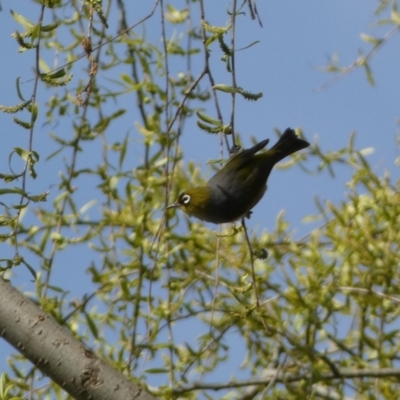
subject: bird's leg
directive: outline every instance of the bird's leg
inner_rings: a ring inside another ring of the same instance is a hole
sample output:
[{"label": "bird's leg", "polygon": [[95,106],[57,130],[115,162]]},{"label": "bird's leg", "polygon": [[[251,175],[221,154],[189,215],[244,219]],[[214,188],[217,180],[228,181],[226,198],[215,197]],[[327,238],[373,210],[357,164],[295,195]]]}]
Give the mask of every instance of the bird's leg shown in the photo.
[{"label": "bird's leg", "polygon": [[241,146],[237,145],[233,145],[235,146],[232,146],[229,150],[230,155],[232,155],[237,153],[241,150]]}]

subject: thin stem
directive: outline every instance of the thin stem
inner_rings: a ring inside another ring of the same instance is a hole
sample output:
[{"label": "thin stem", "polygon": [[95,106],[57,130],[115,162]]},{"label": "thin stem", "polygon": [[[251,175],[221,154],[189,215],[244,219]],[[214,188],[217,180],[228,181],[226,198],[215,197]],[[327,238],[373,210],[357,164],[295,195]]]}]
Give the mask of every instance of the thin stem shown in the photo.
[{"label": "thin stem", "polygon": [[254,267],[254,259],[252,246],[249,238],[245,221],[245,220],[244,216],[241,221],[244,230],[245,236],[249,251],[251,264],[251,268],[253,285],[256,299],[256,304],[258,309],[260,307],[258,290],[256,282],[256,277]]},{"label": "thin stem", "polygon": [[[233,5],[231,21],[232,26],[231,39],[231,59],[232,81],[232,87],[235,88],[237,87],[236,81],[235,64],[235,28],[236,16],[237,0],[233,0]],[[234,118],[235,114],[236,94],[233,90],[232,95],[231,112],[231,119],[230,119],[232,139],[233,141],[233,146],[236,146],[235,131],[235,123]]]}]

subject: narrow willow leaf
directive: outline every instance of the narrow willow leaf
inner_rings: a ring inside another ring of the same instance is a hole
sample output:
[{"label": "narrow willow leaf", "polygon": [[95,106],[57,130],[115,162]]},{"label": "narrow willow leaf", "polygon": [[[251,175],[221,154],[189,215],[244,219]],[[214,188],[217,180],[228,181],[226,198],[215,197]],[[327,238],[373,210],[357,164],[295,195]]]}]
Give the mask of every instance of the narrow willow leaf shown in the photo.
[{"label": "narrow willow leaf", "polygon": [[220,126],[221,124],[221,122],[220,121],[198,111],[197,113],[196,111],[196,115],[203,121],[213,125]]},{"label": "narrow willow leaf", "polygon": [[28,206],[29,202],[26,203],[15,205],[12,206],[13,209],[20,210],[24,209]]},{"label": "narrow willow leaf", "polygon": [[49,193],[49,191],[47,191],[41,194],[32,196],[28,196],[28,199],[36,203],[37,202],[45,202],[47,201],[47,197]]},{"label": "narrow willow leaf", "polygon": [[6,182],[10,182],[17,179],[22,175],[20,174],[0,174],[0,179],[2,179]]},{"label": "narrow willow leaf", "polygon": [[223,39],[223,35],[219,35],[218,38],[218,40],[220,44],[221,49],[225,55],[231,57],[233,53],[232,51],[229,47],[224,41]]},{"label": "narrow willow leaf", "polygon": [[217,90],[228,93],[238,93],[240,89],[241,88],[235,88],[231,86],[224,84],[217,84],[212,87],[213,90]]},{"label": "narrow willow leaf", "polygon": [[85,313],[86,320],[88,324],[88,326],[93,336],[94,336],[97,340],[99,336],[99,332],[97,326],[95,322],[90,316],[88,313]]},{"label": "narrow willow leaf", "polygon": [[36,25],[30,21],[26,18],[20,14],[17,13],[12,10],[10,10],[11,13],[14,19],[21,25],[26,29],[32,28]]},{"label": "narrow willow leaf", "polygon": [[380,45],[378,44],[382,43],[382,39],[377,38],[370,35],[365,34],[361,34],[360,36],[362,40],[368,43],[370,43],[374,45]]},{"label": "narrow willow leaf", "polygon": [[65,76],[66,74],[66,70],[63,68],[61,68],[53,72],[49,72],[48,74],[45,75],[49,78],[55,79],[57,78],[61,78]]},{"label": "narrow willow leaf", "polygon": [[232,71],[231,61],[231,57],[229,57],[227,56],[225,61],[227,72],[231,73]]},{"label": "narrow willow leaf", "polygon": [[14,147],[14,152],[18,154],[22,159],[26,161],[28,158],[29,154],[30,153],[25,150],[19,147]]},{"label": "narrow willow leaf", "polygon": [[391,12],[391,16],[392,20],[395,24],[400,25],[400,15],[396,9],[393,9]]},{"label": "narrow willow leaf", "polygon": [[208,133],[215,134],[217,134],[221,132],[222,130],[222,126],[214,128],[202,123],[203,122],[197,121],[197,123],[198,127]]},{"label": "narrow willow leaf", "polygon": [[167,4],[167,11],[165,14],[166,19],[171,23],[174,24],[178,24],[182,23],[186,21],[189,15],[189,13],[188,9],[184,9],[181,11],[175,8],[170,4]]},{"label": "narrow willow leaf", "polygon": [[359,150],[359,153],[364,157],[368,155],[373,154],[375,152],[375,148],[373,147],[369,147]]},{"label": "narrow willow leaf", "polygon": [[[4,242],[10,238],[13,237],[13,234],[0,234],[0,242]],[[9,261],[7,260],[2,260],[5,261]]]},{"label": "narrow willow leaf", "polygon": [[231,25],[229,25],[226,27],[212,26],[208,24],[203,20],[202,19],[201,23],[204,29],[209,32],[213,33],[215,35],[219,35],[223,34],[227,32],[231,29]]},{"label": "narrow willow leaf", "polygon": [[246,100],[256,101],[257,100],[263,96],[263,93],[261,92],[257,93],[253,93],[245,91],[241,88],[240,89],[239,87],[237,92],[243,96]]},{"label": "narrow willow leaf", "polygon": [[21,101],[22,100],[25,104],[26,102],[26,101],[22,95],[22,93],[20,89],[20,81],[21,77],[18,77],[16,80],[16,84],[17,94]]},{"label": "narrow willow leaf", "polygon": [[42,81],[51,86],[56,87],[60,87],[65,86],[72,80],[73,76],[72,74],[67,76],[63,79],[54,79],[47,75],[43,75],[41,74],[40,76]]},{"label": "narrow willow leaf", "polygon": [[213,35],[209,37],[208,37],[205,43],[205,46],[208,48],[212,43],[218,39],[219,35]]},{"label": "narrow willow leaf", "polygon": [[127,132],[120,148],[119,167],[121,168],[125,159],[126,154],[128,149],[128,143],[129,137],[128,132]]},{"label": "narrow willow leaf", "polygon": [[25,197],[27,197],[27,193],[21,189],[17,187],[15,187],[11,189],[4,188],[0,189],[0,195],[9,194],[16,194],[21,195]]},{"label": "narrow willow leaf", "polygon": [[38,109],[38,104],[37,102],[35,102],[30,105],[31,110],[31,122],[33,125],[37,118],[39,110]]},{"label": "narrow willow leaf", "polygon": [[0,217],[0,226],[8,226],[13,224],[17,219],[17,217],[12,217],[4,215],[3,215],[1,216]]},{"label": "narrow willow leaf", "polygon": [[102,3],[101,5],[102,2],[97,0],[89,0],[88,2],[92,5],[98,16],[103,25],[107,28],[108,28],[108,25],[107,20],[103,11],[101,7]]},{"label": "narrow willow leaf", "polygon": [[54,30],[58,27],[59,24],[57,22],[52,24],[46,25],[42,25],[41,27],[41,31],[46,32],[50,32]]},{"label": "narrow willow leaf", "polygon": [[40,160],[40,156],[39,155],[36,151],[32,150],[30,153],[30,155],[36,163],[37,162]]},{"label": "narrow willow leaf", "polygon": [[21,261],[28,269],[32,275],[34,279],[35,282],[37,278],[37,276],[36,272],[32,266],[23,259]]},{"label": "narrow willow leaf", "polygon": [[15,117],[13,119],[15,123],[24,128],[28,130],[32,128],[33,124],[19,119]]},{"label": "narrow willow leaf", "polygon": [[2,111],[6,113],[16,113],[22,110],[28,106],[31,102],[31,100],[26,101],[15,106],[8,107],[1,105],[0,106],[0,111]]},{"label": "narrow willow leaf", "polygon": [[149,368],[151,369],[147,369],[142,372],[147,373],[157,374],[160,373],[164,374],[169,372],[169,370],[168,369],[158,368]]},{"label": "narrow willow leaf", "polygon": [[27,50],[28,50],[32,49],[36,47],[35,45],[31,43],[26,43],[28,42],[24,41],[23,36],[17,31],[16,31],[13,37],[15,38],[20,47],[18,51],[21,53]]},{"label": "narrow willow leaf", "polygon": [[236,293],[243,293],[247,292],[252,289],[253,284],[251,283],[249,283],[242,286],[230,286],[229,289]]},{"label": "narrow willow leaf", "polygon": [[368,82],[372,85],[370,86],[375,86],[375,82],[372,71],[369,65],[369,63],[365,62],[364,65],[363,64],[365,70]]},{"label": "narrow willow leaf", "polygon": [[261,42],[257,40],[258,41],[255,41],[246,46],[236,50],[236,51],[240,51],[245,50]]}]

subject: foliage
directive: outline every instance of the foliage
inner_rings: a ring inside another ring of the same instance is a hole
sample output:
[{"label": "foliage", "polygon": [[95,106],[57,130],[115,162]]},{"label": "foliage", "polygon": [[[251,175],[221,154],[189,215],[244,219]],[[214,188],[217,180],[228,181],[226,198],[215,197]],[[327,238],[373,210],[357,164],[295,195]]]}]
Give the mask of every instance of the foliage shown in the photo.
[{"label": "foliage", "polygon": [[[204,14],[204,1],[187,1],[184,10],[159,0],[151,4],[145,16],[129,26],[123,0],[113,4],[94,0],[81,2],[50,0],[29,4],[40,15],[36,23],[14,10],[11,14],[20,28],[12,34],[20,52],[27,56],[35,72],[31,93],[16,80],[18,103],[0,107],[3,113],[21,113],[21,119],[13,119],[17,127],[29,135],[24,147],[14,145],[9,148],[10,162],[17,158],[22,168],[1,173],[2,239],[6,255],[0,260],[3,276],[13,281],[13,274],[26,266],[33,281],[28,293],[39,305],[116,368],[164,398],[230,398],[297,399],[356,394],[361,398],[400,398],[398,383],[399,323],[400,182],[376,175],[361,151],[355,150],[351,139],[347,147],[327,154],[315,143],[306,156],[319,165],[311,169],[304,155],[294,159],[307,173],[334,172],[338,164],[353,169],[342,204],[318,201],[319,214],[308,218],[322,223],[299,240],[281,212],[272,232],[250,232],[261,305],[256,307],[248,247],[241,227],[226,227],[217,232],[180,214],[167,214],[163,210],[184,186],[205,182],[196,165],[187,161],[180,146],[185,124],[196,124],[206,132],[220,135],[221,144],[236,145],[235,112],[227,119],[221,110],[221,98],[258,100],[263,94],[237,85],[235,71],[236,50],[226,38],[235,35],[234,26],[244,19],[248,4],[257,15],[255,1],[230,2],[229,24],[211,25],[197,17]],[[2,376],[0,398],[68,398],[18,353],[9,358],[10,371]],[[383,39],[364,37],[373,49],[346,69],[333,62],[326,69],[341,74],[358,67],[364,68],[371,84],[374,78],[368,61],[400,25],[396,7],[392,5],[392,18],[383,20],[391,29]],[[214,67],[222,57],[230,84],[214,81]],[[145,29],[147,22],[156,20],[159,27],[155,34]],[[75,294],[65,283],[72,280],[80,288]],[[48,67],[55,58],[61,59],[59,68]],[[382,1],[378,13],[391,7]],[[174,62],[186,65],[176,70]]]}]

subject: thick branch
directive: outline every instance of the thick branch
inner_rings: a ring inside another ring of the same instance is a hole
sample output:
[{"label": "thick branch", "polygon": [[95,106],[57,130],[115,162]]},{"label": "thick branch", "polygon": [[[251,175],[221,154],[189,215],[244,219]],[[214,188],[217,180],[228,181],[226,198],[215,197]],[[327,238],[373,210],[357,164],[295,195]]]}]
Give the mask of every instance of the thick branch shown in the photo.
[{"label": "thick branch", "polygon": [[30,300],[24,296],[9,284],[0,278],[0,335],[42,371],[76,399],[111,400],[121,400],[132,399],[139,400],[154,400],[155,398],[130,381],[101,360],[90,350],[72,336],[68,330],[60,325]]}]

